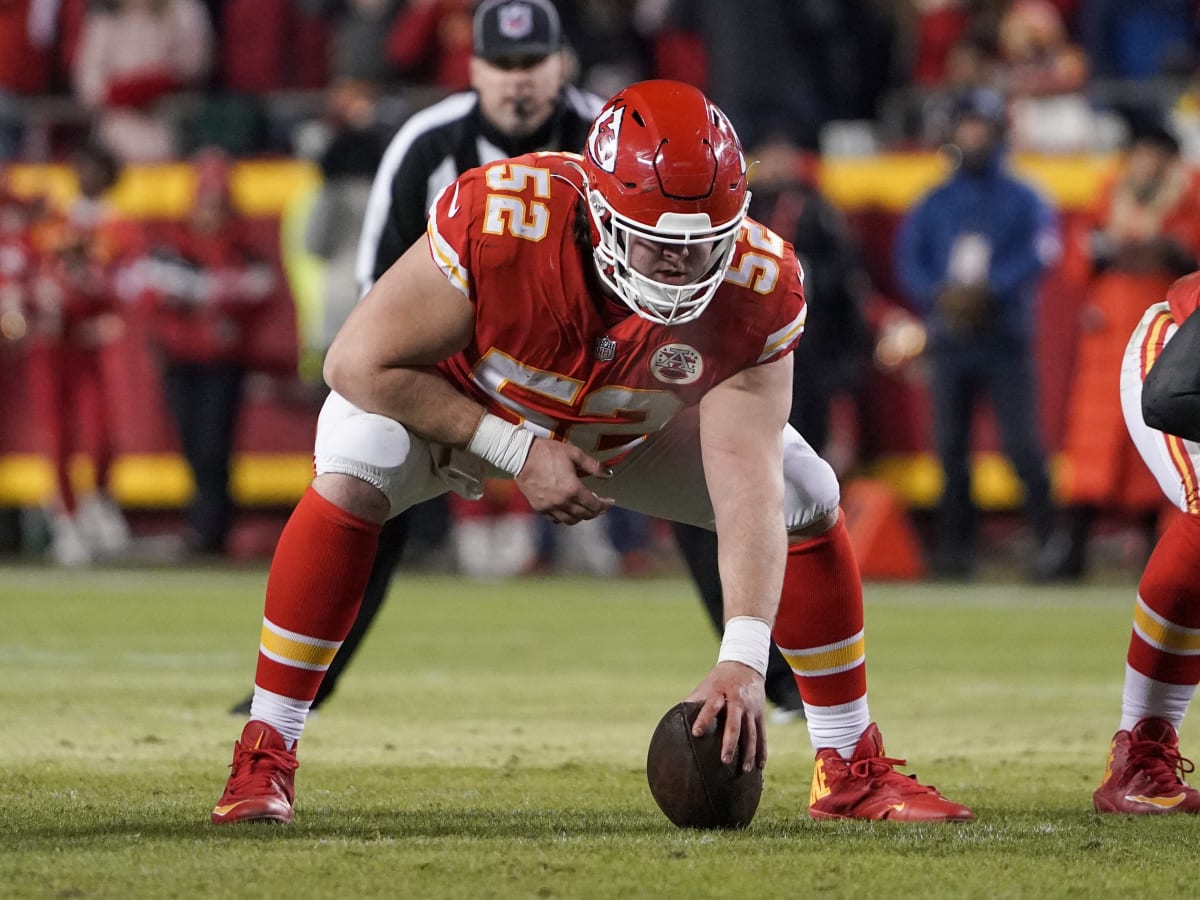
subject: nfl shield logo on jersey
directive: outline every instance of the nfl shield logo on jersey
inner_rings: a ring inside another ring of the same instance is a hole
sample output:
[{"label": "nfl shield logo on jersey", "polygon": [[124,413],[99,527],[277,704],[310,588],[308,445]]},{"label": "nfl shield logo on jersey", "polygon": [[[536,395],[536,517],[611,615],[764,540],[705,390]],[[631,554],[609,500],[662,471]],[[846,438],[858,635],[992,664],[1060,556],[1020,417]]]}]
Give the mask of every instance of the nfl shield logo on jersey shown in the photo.
[{"label": "nfl shield logo on jersey", "polygon": [[604,362],[612,361],[615,357],[617,342],[606,335],[597,338],[595,342],[594,351],[594,356],[596,360]]},{"label": "nfl shield logo on jersey", "polygon": [[519,40],[529,35],[532,30],[532,10],[526,3],[514,2],[501,7],[498,12],[498,26],[501,34],[511,40]]}]

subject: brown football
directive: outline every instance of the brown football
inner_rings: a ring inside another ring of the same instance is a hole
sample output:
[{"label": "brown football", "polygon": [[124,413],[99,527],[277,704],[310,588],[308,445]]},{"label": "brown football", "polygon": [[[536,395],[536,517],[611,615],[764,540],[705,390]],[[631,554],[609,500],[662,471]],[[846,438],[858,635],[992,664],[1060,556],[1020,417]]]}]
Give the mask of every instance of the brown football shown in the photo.
[{"label": "brown football", "polygon": [[747,827],[756,813],[763,785],[762,770],[756,767],[747,773],[741,771],[739,759],[728,765],[721,764],[720,752],[724,721],[724,712],[702,737],[692,735],[692,727],[702,706],[701,702],[680,702],[662,717],[652,736],[647,755],[647,777],[651,794],[668,819],[681,828],[708,829],[734,829]]}]

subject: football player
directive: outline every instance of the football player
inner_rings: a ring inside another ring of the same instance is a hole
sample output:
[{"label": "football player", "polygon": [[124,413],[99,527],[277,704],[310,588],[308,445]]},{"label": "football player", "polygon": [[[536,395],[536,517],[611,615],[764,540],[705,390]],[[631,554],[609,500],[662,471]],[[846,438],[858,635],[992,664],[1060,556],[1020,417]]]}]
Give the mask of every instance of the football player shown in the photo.
[{"label": "football player", "polygon": [[795,671],[817,757],[809,809],[812,817],[943,821],[972,819],[970,810],[898,771],[868,713],[861,585],[832,470],[788,423],[792,357],[806,320],[801,271],[790,245],[747,216],[746,162],[729,121],[700,91],[677,82],[651,81],[630,86],[608,101],[591,126],[584,155],[538,152],[469,170],[441,193],[431,211],[426,238],[400,257],[354,309],[329,350],[324,373],[333,391],[318,418],[314,479],[281,535],[269,578],[250,721],[235,746],[231,775],[211,818],[215,822],[292,819],[297,742],[325,670],[354,619],[383,521],[415,503],[446,490],[475,495],[485,477],[511,477],[536,512],[564,525],[592,519],[615,505],[716,531],[727,622],[717,662],[687,699],[704,702],[694,727],[700,735],[724,709],[723,759],[765,766],[764,677],[772,635]]},{"label": "football player", "polygon": [[1126,424],[1137,449],[1168,497],[1183,513],[1174,517],[1154,548],[1139,583],[1128,650],[1119,729],[1112,740],[1103,781],[1093,796],[1097,811],[1139,814],[1200,813],[1200,791],[1188,786],[1183,777],[1194,765],[1180,754],[1177,733],[1200,680],[1200,313],[1200,272],[1193,272],[1172,284],[1164,301],[1150,307],[1134,331],[1126,349],[1121,374],[1121,398]]}]

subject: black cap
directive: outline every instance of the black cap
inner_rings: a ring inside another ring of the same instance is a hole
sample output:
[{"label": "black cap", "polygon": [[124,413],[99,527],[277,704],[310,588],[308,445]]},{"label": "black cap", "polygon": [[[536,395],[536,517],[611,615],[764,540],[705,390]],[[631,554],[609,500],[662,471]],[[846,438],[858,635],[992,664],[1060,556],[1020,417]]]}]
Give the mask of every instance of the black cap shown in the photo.
[{"label": "black cap", "polygon": [[523,57],[546,57],[562,49],[562,34],[558,13],[550,0],[484,0],[475,12],[473,27],[473,47],[475,56],[488,60]]}]

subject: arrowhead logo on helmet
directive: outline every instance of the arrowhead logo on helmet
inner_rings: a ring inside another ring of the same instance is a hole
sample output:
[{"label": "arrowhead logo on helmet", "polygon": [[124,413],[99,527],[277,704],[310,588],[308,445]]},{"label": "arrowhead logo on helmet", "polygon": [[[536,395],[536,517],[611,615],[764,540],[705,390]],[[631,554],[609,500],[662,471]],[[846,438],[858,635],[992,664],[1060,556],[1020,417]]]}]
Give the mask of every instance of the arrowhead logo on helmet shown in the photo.
[{"label": "arrowhead logo on helmet", "polygon": [[606,173],[614,173],[616,165],[619,136],[624,110],[624,106],[612,106],[602,111],[593,124],[588,140],[589,153],[597,166]]}]

